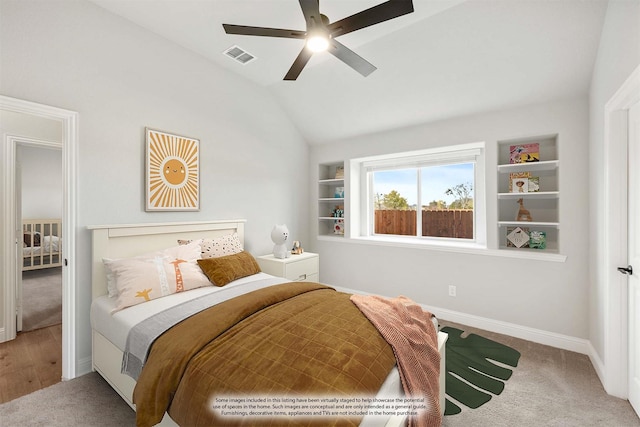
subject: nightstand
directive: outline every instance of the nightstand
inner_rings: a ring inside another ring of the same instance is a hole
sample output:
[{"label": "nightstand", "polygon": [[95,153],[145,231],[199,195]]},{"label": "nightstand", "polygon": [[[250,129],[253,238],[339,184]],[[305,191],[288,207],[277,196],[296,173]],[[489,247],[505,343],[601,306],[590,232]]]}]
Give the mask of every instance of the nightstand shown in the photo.
[{"label": "nightstand", "polygon": [[262,272],[276,276],[282,277],[294,281],[306,281],[319,282],[319,255],[314,253],[305,252],[298,255],[293,254],[288,258],[283,259],[275,258],[272,254],[256,257],[256,259],[262,271]]}]

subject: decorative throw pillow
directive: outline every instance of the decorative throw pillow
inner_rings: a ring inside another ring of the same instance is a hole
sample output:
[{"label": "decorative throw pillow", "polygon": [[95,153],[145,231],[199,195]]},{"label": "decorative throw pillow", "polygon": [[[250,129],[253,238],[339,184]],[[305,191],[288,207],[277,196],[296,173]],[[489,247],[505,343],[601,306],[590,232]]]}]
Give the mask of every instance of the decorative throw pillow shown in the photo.
[{"label": "decorative throw pillow", "polygon": [[224,286],[233,281],[247,276],[259,273],[261,271],[259,266],[254,257],[245,251],[236,254],[224,256],[216,258],[209,258],[197,260],[199,266],[213,284],[220,287]]},{"label": "decorative throw pillow", "polygon": [[[214,258],[229,255],[236,254],[243,251],[243,247],[241,242],[237,233],[227,235],[210,239],[201,239],[199,240],[202,250],[202,259],[210,258]],[[180,245],[188,244],[195,241],[193,240],[177,240]]]},{"label": "decorative throw pillow", "polygon": [[174,293],[212,285],[197,264],[197,260],[200,256],[200,247],[198,243],[194,243],[136,257],[111,260],[103,260],[107,274],[108,285],[115,287],[115,295],[117,295],[117,307],[114,311]]},{"label": "decorative throw pillow", "polygon": [[[144,259],[153,258],[157,256],[164,257],[172,257],[176,259],[181,258],[191,261],[201,258],[201,251],[199,241],[194,241],[193,244],[177,246],[158,251],[137,256],[132,258],[139,258]],[[103,263],[105,268],[105,272],[107,280],[108,297],[114,297],[118,295],[118,290],[116,284],[116,275],[113,269],[114,262],[119,262],[125,259],[117,259],[103,258]]]}]

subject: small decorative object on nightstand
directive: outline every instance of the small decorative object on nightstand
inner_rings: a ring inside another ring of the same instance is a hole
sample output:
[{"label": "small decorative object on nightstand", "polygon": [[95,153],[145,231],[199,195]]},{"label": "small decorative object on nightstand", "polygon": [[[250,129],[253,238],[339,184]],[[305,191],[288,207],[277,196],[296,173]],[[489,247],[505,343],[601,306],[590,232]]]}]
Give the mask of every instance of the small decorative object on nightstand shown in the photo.
[{"label": "small decorative object on nightstand", "polygon": [[290,257],[291,254],[287,247],[286,243],[289,235],[288,229],[286,225],[282,224],[283,225],[275,225],[271,232],[271,238],[274,243],[273,252],[273,256],[276,258],[282,258],[282,259]]},{"label": "small decorative object on nightstand", "polygon": [[294,241],[293,246],[291,253],[295,255],[299,255],[303,253],[304,251],[304,250],[301,246],[299,241]]},{"label": "small decorative object on nightstand", "polygon": [[305,252],[285,259],[275,258],[272,254],[256,257],[256,260],[261,268],[262,272],[294,281],[304,281],[319,282],[319,255],[314,253]]}]

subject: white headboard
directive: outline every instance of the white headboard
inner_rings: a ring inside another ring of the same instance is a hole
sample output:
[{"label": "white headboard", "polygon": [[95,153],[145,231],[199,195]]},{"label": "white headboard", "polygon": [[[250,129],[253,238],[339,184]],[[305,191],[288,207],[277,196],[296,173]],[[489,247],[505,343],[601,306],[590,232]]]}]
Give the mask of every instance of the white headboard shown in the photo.
[{"label": "white headboard", "polygon": [[89,226],[88,229],[92,230],[92,299],[107,294],[106,276],[104,271],[103,258],[119,258],[130,257],[175,246],[178,239],[191,239],[208,238],[237,233],[244,247],[244,224],[246,220],[239,220],[190,222],[164,223],[122,225]]}]

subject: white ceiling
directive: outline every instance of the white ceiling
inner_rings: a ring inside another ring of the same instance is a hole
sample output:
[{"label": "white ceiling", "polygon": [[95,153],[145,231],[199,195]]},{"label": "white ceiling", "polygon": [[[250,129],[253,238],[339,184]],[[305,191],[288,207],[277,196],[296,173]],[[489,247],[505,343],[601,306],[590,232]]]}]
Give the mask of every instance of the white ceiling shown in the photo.
[{"label": "white ceiling", "polygon": [[[309,143],[316,144],[452,117],[548,101],[587,93],[607,4],[606,0],[414,0],[414,13],[342,36],[338,40],[376,66],[377,70],[365,78],[328,53],[316,54],[295,82],[281,80],[304,45],[302,40],[225,34],[221,23],[305,30],[305,22],[297,0],[90,0],[102,7],[197,53],[220,65],[270,90],[279,101]],[[335,21],[381,3],[383,0],[320,0],[320,11]],[[222,54],[224,50],[236,44],[258,58],[243,66]]]}]

